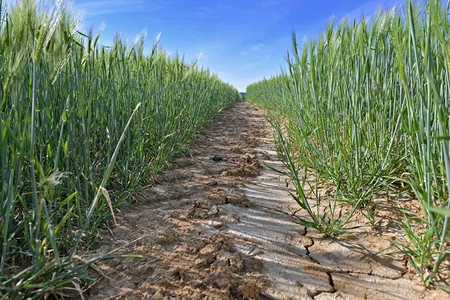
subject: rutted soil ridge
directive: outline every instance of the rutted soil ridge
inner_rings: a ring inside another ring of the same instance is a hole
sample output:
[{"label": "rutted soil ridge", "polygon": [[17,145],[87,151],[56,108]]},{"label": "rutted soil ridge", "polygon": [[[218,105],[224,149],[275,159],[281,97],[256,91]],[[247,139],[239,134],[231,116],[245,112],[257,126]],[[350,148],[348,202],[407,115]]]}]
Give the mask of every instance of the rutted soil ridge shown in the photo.
[{"label": "rutted soil ridge", "polygon": [[222,111],[193,143],[191,153],[177,159],[157,179],[157,183],[136,195],[136,203],[123,206],[117,217],[117,225],[112,228],[110,236],[103,238],[101,247],[89,256],[94,257],[142,236],[150,234],[121,252],[140,255],[140,258],[116,259],[97,263],[98,270],[105,275],[86,295],[91,299],[374,299],[419,299],[448,298],[448,294],[441,291],[425,290],[416,279],[404,259],[372,255],[389,245],[385,237],[363,229],[353,234],[333,239],[323,239],[312,230],[295,224],[292,212],[298,211],[298,207],[288,194],[288,180],[265,167],[263,163],[282,169],[269,130],[265,125],[262,112],[249,103],[236,103],[228,110]]}]

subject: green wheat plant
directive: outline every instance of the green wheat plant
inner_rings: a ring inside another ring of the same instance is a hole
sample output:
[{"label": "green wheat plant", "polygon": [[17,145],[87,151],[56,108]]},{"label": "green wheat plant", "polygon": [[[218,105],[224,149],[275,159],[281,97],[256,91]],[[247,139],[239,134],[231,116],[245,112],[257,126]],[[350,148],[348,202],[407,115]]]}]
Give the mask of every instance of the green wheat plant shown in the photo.
[{"label": "green wheat plant", "polygon": [[[247,98],[268,110],[282,120],[286,138],[278,137],[279,143],[285,143],[290,151],[280,153],[290,160],[297,169],[311,170],[322,183],[333,185],[336,191],[337,206],[348,205],[359,208],[372,224],[376,213],[376,207],[371,200],[396,191],[415,196],[422,209],[421,215],[415,216],[402,208],[403,213],[397,214],[403,225],[406,243],[393,242],[393,246],[408,257],[426,286],[433,284],[439,273],[448,273],[443,264],[449,254],[448,213],[449,208],[450,168],[449,145],[450,48],[449,1],[427,1],[421,8],[407,0],[403,13],[396,9],[388,11],[381,9],[368,21],[364,16],[354,22],[345,19],[338,23],[331,21],[321,35],[300,45],[295,35],[292,35],[292,50],[288,51],[286,68],[280,75],[250,85],[247,89]],[[298,174],[290,168],[291,180],[299,183]],[[318,218],[312,218],[315,227],[321,222]],[[336,199],[330,199],[329,202],[332,208]],[[418,229],[426,227],[424,232]]]},{"label": "green wheat plant", "polygon": [[83,288],[83,279],[89,280],[82,265],[75,260],[76,252],[85,251],[95,243],[99,232],[105,229],[114,210],[121,201],[133,201],[133,192],[151,183],[152,178],[174,156],[186,150],[193,135],[220,111],[239,99],[239,93],[230,85],[220,81],[217,76],[177,56],[169,57],[158,45],[158,38],[152,47],[145,47],[145,32],[135,44],[127,45],[117,36],[112,45],[99,45],[100,33],[83,33],[78,26],[78,20],[65,5],[63,1],[54,1],[51,5],[30,0],[21,0],[8,7],[0,0],[0,198],[2,202],[0,209],[1,252],[0,257],[0,296],[15,298],[29,297],[38,298],[63,290]]},{"label": "green wheat plant", "polygon": [[[308,198],[305,191],[306,177],[308,173],[306,168],[304,171],[304,180],[301,180],[301,175],[299,172],[299,167],[294,160],[293,150],[290,144],[286,139],[281,127],[280,121],[275,119],[272,120],[268,119],[268,121],[272,126],[275,131],[275,139],[277,143],[277,151],[280,157],[282,157],[282,161],[288,172],[282,171],[274,168],[269,165],[267,167],[277,172],[289,177],[294,185],[296,192],[295,194],[290,192],[290,194],[300,207],[306,211],[310,219],[295,215],[298,224],[315,229],[325,237],[335,236],[344,231],[348,231],[356,228],[359,226],[350,226],[353,221],[352,217],[359,205],[359,202],[354,203],[353,207],[347,212],[345,212],[337,206],[337,194],[334,196],[332,201],[328,201],[326,208],[322,211],[321,202],[321,196],[317,191],[318,183],[312,186],[308,182],[310,190],[315,191],[315,200],[313,204]],[[316,176],[316,182],[320,181]]]}]

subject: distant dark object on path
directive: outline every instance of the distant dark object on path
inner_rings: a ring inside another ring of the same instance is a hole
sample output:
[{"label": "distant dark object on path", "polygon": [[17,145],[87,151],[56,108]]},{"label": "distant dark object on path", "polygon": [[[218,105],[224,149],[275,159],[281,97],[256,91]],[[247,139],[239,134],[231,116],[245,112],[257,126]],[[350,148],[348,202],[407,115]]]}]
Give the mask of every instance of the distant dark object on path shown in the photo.
[{"label": "distant dark object on path", "polygon": [[245,100],[246,94],[245,92],[240,92],[241,98],[242,98],[242,102],[246,101]]},{"label": "distant dark object on path", "polygon": [[229,159],[219,156],[214,156],[210,157],[210,160],[217,162],[223,161],[227,161]]}]

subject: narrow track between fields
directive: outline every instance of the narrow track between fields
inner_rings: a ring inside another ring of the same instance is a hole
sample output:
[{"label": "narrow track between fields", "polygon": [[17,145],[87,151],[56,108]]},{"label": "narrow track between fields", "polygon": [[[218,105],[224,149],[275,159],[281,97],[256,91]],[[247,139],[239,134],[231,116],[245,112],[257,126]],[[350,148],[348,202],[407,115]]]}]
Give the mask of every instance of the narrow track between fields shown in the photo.
[{"label": "narrow track between fields", "polygon": [[195,139],[188,152],[176,159],[156,179],[156,183],[135,195],[136,201],[131,204],[123,205],[117,215],[117,225],[110,225],[111,233],[102,238],[100,247],[94,252],[84,254],[85,258],[92,258],[140,237],[146,237],[119,252],[140,255],[139,258],[115,259],[101,262],[96,265],[103,275],[93,271],[93,275],[103,278],[86,292],[89,299],[425,299],[447,299],[449,294],[436,290],[425,290],[403,257],[372,255],[389,246],[389,239],[398,235],[394,225],[389,232],[381,234],[365,226],[350,234],[324,239],[311,229],[296,224],[294,214],[304,214],[289,194],[290,185],[288,179],[267,168],[265,164],[282,170],[283,166],[278,158],[270,127],[265,122],[263,112],[250,103],[235,103],[230,109],[222,111]]}]

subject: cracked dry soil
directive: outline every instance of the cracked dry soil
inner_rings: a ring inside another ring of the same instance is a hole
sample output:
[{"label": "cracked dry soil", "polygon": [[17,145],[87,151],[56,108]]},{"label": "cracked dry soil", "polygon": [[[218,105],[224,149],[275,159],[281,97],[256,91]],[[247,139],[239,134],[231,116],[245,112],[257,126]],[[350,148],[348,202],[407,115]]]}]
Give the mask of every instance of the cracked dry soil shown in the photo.
[{"label": "cracked dry soil", "polygon": [[358,231],[332,238],[323,239],[317,232],[296,224],[292,213],[303,214],[289,194],[287,179],[265,167],[263,163],[282,169],[282,163],[278,160],[270,130],[265,124],[262,111],[249,103],[235,103],[230,109],[223,111],[204,129],[191,146],[191,152],[175,160],[157,179],[157,183],[135,195],[136,203],[124,204],[117,215],[117,225],[111,227],[111,235],[102,238],[100,248],[87,254],[91,258],[107,252],[139,237],[150,234],[120,252],[140,255],[140,258],[115,259],[96,263],[96,269],[104,274],[101,280],[85,293],[88,299],[449,299],[449,294],[439,290],[425,290],[403,257],[392,257],[373,254],[389,246],[388,238],[400,238],[400,230],[394,226],[388,230],[378,232],[365,225],[362,219]]}]

